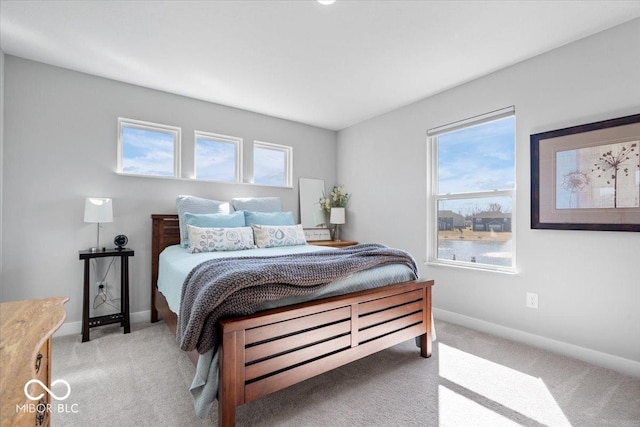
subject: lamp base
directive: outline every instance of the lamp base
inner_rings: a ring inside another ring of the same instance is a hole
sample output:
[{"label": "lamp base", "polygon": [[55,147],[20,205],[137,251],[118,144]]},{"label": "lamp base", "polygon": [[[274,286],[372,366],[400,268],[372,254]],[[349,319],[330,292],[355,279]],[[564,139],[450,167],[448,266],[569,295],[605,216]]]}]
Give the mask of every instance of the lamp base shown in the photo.
[{"label": "lamp base", "polygon": [[96,247],[93,247],[89,248],[89,251],[93,253],[97,252],[98,250],[98,248]]},{"label": "lamp base", "polygon": [[340,225],[336,224],[335,227],[334,232],[334,236],[333,241],[338,242],[340,242],[341,241],[340,236]]}]

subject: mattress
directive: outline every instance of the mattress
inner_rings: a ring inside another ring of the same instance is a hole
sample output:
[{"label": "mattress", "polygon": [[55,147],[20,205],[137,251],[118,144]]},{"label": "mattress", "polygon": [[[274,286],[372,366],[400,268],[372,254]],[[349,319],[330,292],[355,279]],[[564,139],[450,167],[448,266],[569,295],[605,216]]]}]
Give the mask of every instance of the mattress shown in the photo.
[{"label": "mattress", "polygon": [[[158,288],[165,297],[171,310],[175,313],[179,313],[182,286],[185,279],[191,270],[202,262],[212,259],[239,257],[252,257],[273,256],[340,249],[309,245],[303,245],[220,252],[191,253],[178,245],[167,247],[159,256]],[[309,296],[288,298],[266,304],[260,308],[265,309],[294,304],[300,302],[368,289],[374,288],[393,283],[407,281],[415,279],[409,268],[401,265],[386,265],[353,274],[330,284],[321,290]]]}]

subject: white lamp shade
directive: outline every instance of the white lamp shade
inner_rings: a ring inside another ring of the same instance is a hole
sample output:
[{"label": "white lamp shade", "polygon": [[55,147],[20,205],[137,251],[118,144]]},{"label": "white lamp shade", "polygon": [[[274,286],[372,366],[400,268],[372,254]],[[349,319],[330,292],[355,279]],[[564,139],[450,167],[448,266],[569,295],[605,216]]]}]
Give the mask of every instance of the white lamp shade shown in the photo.
[{"label": "white lamp shade", "polygon": [[86,198],[84,216],[84,222],[91,223],[106,223],[113,222],[112,199],[108,198],[95,198]]},{"label": "white lamp shade", "polygon": [[330,219],[330,223],[335,224],[345,224],[345,208],[338,207],[336,208],[331,208]]}]

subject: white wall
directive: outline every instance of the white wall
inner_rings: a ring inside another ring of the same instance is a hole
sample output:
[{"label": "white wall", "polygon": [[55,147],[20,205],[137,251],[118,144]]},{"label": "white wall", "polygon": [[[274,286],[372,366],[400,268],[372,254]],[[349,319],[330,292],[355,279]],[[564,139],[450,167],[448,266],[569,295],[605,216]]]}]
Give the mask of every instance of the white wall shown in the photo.
[{"label": "white wall", "polygon": [[[344,236],[362,241],[377,241],[409,250],[419,262],[422,277],[435,279],[434,300],[437,315],[482,329],[510,336],[609,365],[640,375],[640,233],[624,232],[530,230],[530,134],[622,116],[640,113],[640,19],[634,21],[574,43],[344,130],[338,133],[338,180],[353,194]],[[513,275],[425,265],[426,251],[426,130],[511,105],[516,107],[517,135],[516,161],[517,165],[517,274]],[[539,293],[539,310],[525,308],[526,291]]]},{"label": "white wall", "polygon": [[[96,225],[83,223],[84,197],[89,196],[113,197],[114,222],[103,226],[101,233],[101,244],[112,247],[113,236],[123,233],[129,236],[129,246],[136,251],[130,263],[132,313],[150,309],[151,224],[150,213],[175,213],[175,197],[181,193],[225,200],[235,197],[260,196],[280,196],[286,209],[293,211],[298,218],[298,177],[325,179],[327,186],[333,185],[335,177],[336,132],[105,79],[6,55],[4,73],[4,147],[3,162],[4,201],[2,235],[4,243],[2,259],[4,265],[0,285],[0,301],[6,301],[64,295],[72,297],[66,306],[67,322],[78,322],[81,318],[83,267],[77,252],[95,244]],[[187,158],[193,158],[193,133],[195,129],[242,137],[245,142],[245,165],[250,168],[253,139],[293,146],[294,188],[288,189],[260,186],[121,176],[116,174],[116,154],[117,120],[119,116],[183,127],[183,165],[188,166]],[[110,282],[117,286],[116,274]]]}]

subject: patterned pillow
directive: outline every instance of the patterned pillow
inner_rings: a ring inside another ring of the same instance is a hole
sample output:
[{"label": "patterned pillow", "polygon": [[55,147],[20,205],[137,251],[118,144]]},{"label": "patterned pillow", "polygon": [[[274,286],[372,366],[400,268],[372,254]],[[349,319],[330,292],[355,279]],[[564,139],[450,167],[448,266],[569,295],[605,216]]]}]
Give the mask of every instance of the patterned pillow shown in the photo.
[{"label": "patterned pillow", "polygon": [[206,228],[187,225],[190,243],[189,252],[194,253],[220,251],[229,251],[249,249],[253,249],[256,247],[254,243],[253,234],[251,227],[217,228]]},{"label": "patterned pillow", "polygon": [[287,246],[304,245],[306,241],[302,225],[274,226],[251,224],[253,230],[255,242],[258,248],[263,248]]}]

